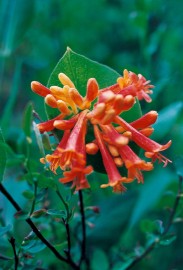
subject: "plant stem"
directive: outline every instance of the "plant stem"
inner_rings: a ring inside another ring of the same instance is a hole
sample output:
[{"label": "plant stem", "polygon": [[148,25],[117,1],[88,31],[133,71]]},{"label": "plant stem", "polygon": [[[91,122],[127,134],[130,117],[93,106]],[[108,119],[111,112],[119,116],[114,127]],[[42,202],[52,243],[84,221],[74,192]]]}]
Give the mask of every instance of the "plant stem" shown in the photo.
[{"label": "plant stem", "polygon": [[79,190],[79,195],[80,207],[82,227],[82,244],[81,248],[82,248],[81,252],[80,265],[84,259],[85,261],[86,259],[86,231],[85,216],[84,208],[83,195],[81,190]]},{"label": "plant stem", "polygon": [[56,192],[59,197],[61,200],[65,208],[67,215],[66,219],[63,219],[64,224],[65,224],[67,235],[68,249],[66,253],[67,254],[69,261],[71,258],[71,243],[70,228],[69,223],[70,213],[68,204],[64,199],[62,195],[59,190],[58,188],[56,191]]},{"label": "plant stem", "polygon": [[68,257],[69,260],[71,260],[71,242],[70,231],[70,227],[68,223],[66,222],[64,222],[66,229],[67,235],[68,249],[66,253]]},{"label": "plant stem", "polygon": [[37,182],[33,182],[34,184],[34,198],[32,204],[32,205],[29,215],[30,217],[34,211],[35,206],[36,202],[37,190]]},{"label": "plant stem", "polygon": [[11,237],[9,240],[9,241],[12,246],[14,254],[15,267],[13,268],[16,270],[18,269],[19,259],[19,257],[17,256],[15,244],[15,238]]},{"label": "plant stem", "polygon": [[182,189],[183,177],[179,176],[179,184],[178,193],[177,193],[173,208],[170,215],[169,220],[166,227],[165,227],[164,231],[162,235],[166,235],[166,234],[169,230],[171,226],[171,225],[173,222],[174,217],[176,213],[177,208],[179,204],[180,198],[181,200],[182,193]]},{"label": "plant stem", "polygon": [[67,214],[67,224],[70,216],[70,214],[69,207],[67,203],[64,199],[58,188],[57,188],[56,192],[59,197],[61,200],[66,210]]},{"label": "plant stem", "polygon": [[18,204],[17,203],[7,191],[1,183],[0,186],[0,190],[2,193],[14,207],[17,211],[21,211],[22,210]]},{"label": "plant stem", "polygon": [[[74,269],[80,270],[79,269],[79,268],[72,260],[68,258],[69,259],[64,258],[55,248],[40,232],[36,226],[29,217],[28,219],[27,217],[26,221],[32,229],[33,231],[37,236],[52,252],[58,259],[67,263]],[[13,198],[4,187],[1,183],[0,186],[0,190],[3,194],[14,207],[17,211],[22,211],[22,209],[21,208]]]},{"label": "plant stem", "polygon": [[166,227],[165,228],[163,232],[160,236],[159,238],[155,239],[151,245],[147,247],[147,248],[141,255],[137,257],[129,264],[125,270],[129,270],[130,269],[149,254],[154,248],[159,241],[160,243],[161,238],[162,238],[168,233],[171,226],[173,222],[174,216],[175,218],[176,211],[178,207],[182,194],[182,191],[183,177],[180,176],[179,179],[179,186],[177,194],[172,211],[170,215],[169,220]]}]

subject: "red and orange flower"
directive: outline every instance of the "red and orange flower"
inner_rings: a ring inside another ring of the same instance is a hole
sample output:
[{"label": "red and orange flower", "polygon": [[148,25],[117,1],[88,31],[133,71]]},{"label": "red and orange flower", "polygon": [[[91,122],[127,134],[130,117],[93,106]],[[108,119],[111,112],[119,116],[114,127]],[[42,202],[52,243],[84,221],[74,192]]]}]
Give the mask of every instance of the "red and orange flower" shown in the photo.
[{"label": "red and orange flower", "polygon": [[[160,152],[166,150],[171,144],[171,140],[163,146],[149,138],[153,131],[151,125],[155,123],[158,115],[156,111],[151,111],[138,119],[130,123],[126,122],[121,116],[123,112],[130,110],[133,106],[137,99],[143,99],[148,102],[152,101],[149,94],[151,95],[153,86],[143,76],[124,70],[123,76],[118,78],[116,84],[100,89],[96,79],[90,78],[87,83],[85,97],[81,96],[74,84],[66,74],[60,73],[58,77],[63,87],[53,86],[48,88],[38,82],[33,81],[31,85],[32,90],[39,95],[45,98],[45,103],[52,108],[57,108],[59,112],[57,117],[37,125],[41,133],[53,131],[51,130],[56,129],[63,130],[63,137],[54,152],[40,159],[42,163],[48,162],[51,170],[55,173],[59,167],[64,171],[60,182],[65,183],[72,182],[72,186],[77,190],[91,187],[85,177],[93,171],[91,164],[87,164],[86,155],[95,155],[100,150],[103,164],[109,179],[107,183],[101,185],[102,189],[109,186],[112,187],[114,192],[122,192],[126,190],[124,184],[129,183],[137,179],[138,183],[143,183],[143,176],[142,171],[149,171],[153,169],[153,162],[157,159],[167,165],[170,160],[163,156]],[[128,144],[132,141],[145,151],[145,157],[150,158],[150,162],[141,159],[132,149]],[[92,142],[86,143],[87,130],[92,128],[95,138]],[[122,176],[118,168],[123,166],[127,169],[127,174]]]}]

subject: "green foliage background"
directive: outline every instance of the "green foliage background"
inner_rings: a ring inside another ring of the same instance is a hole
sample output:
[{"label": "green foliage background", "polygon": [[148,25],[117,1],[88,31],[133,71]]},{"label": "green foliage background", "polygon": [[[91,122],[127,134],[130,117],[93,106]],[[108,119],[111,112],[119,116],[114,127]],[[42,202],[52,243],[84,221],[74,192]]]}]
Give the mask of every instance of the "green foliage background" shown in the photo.
[{"label": "green foliage background", "polygon": [[[4,137],[0,138],[1,153],[0,166],[4,164],[3,154],[5,150],[2,141],[6,141],[7,168],[4,177],[4,185],[22,206],[25,210],[30,208],[34,195],[34,181],[30,179],[30,171],[35,172],[34,176],[38,182],[38,201],[35,210],[44,207],[39,200],[44,197],[44,202],[48,199],[49,208],[63,209],[63,205],[54,196],[54,186],[49,183],[45,184],[48,174],[37,180],[36,172],[44,174],[43,167],[38,161],[42,154],[39,150],[33,133],[28,124],[32,119],[30,102],[26,108],[27,103],[32,99],[33,106],[43,120],[47,119],[42,98],[35,95],[30,89],[30,83],[33,79],[47,85],[49,76],[58,61],[68,46],[78,53],[109,66],[119,73],[125,68],[144,75],[155,85],[152,103],[148,104],[142,103],[143,113],[152,109],[159,111],[159,119],[155,126],[156,131],[152,138],[163,144],[172,138],[173,144],[166,154],[174,163],[164,168],[157,164],[154,172],[145,174],[145,185],[133,184],[128,188],[128,192],[123,196],[112,194],[110,190],[99,190],[99,182],[106,176],[96,173],[89,177],[93,181],[92,192],[85,192],[86,205],[98,205],[100,209],[100,215],[89,215],[88,221],[96,224],[94,228],[87,227],[88,249],[92,257],[92,269],[110,269],[119,270],[126,269],[125,265],[134,254],[139,254],[156,234],[149,225],[156,220],[161,220],[165,225],[176,194],[178,183],[177,171],[182,175],[183,167],[182,161],[183,115],[182,105],[183,97],[183,82],[182,78],[183,70],[183,19],[182,14],[183,4],[181,0],[176,1],[148,0],[96,0],[90,1],[74,0],[70,1],[62,0],[34,0],[30,1],[18,0],[1,0],[0,7],[0,123]],[[176,234],[177,238],[170,244],[171,238],[167,240],[167,245],[158,247],[144,260],[134,267],[138,270],[145,269],[166,269],[182,269],[183,265],[182,253],[183,249],[182,223],[183,213],[181,204],[178,210],[177,223],[171,228],[171,232]],[[29,233],[29,229],[21,218],[15,220],[13,216],[15,212],[4,197],[0,195],[1,223],[2,228],[7,228],[5,231],[1,230],[2,240],[0,244],[0,253],[12,257],[12,252],[6,235],[16,235],[17,245],[21,244],[25,235]],[[46,256],[50,252],[38,243],[34,243],[36,248],[24,246],[24,250],[36,257],[28,260],[27,265],[33,265],[31,269],[39,262],[44,269],[60,269],[60,263],[52,255]],[[55,222],[55,231],[54,240],[61,250],[64,246],[64,229]],[[49,238],[52,234],[50,217],[44,216],[37,220]],[[13,263],[0,260],[0,269],[11,269]],[[70,195],[70,191],[60,185],[60,189],[64,196]],[[76,231],[77,216],[71,220],[72,228]],[[72,197],[70,204],[77,209],[76,198]],[[45,192],[45,188],[51,185],[53,189]]]}]

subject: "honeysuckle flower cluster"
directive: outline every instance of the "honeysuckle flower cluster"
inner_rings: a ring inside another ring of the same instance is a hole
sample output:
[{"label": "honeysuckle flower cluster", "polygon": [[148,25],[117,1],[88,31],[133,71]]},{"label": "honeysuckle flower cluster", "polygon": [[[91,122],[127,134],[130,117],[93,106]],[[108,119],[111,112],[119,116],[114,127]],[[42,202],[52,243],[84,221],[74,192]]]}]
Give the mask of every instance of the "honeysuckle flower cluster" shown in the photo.
[{"label": "honeysuckle flower cluster", "polygon": [[[90,78],[87,83],[86,88],[86,97],[82,96],[69,77],[65,73],[60,73],[58,77],[63,87],[55,86],[48,88],[36,81],[32,82],[31,87],[33,91],[44,98],[46,104],[51,107],[58,109],[58,116],[52,119],[37,125],[41,133],[49,132],[55,129],[62,130],[63,135],[58,145],[53,153],[47,155],[39,160],[43,163],[49,163],[50,168],[55,174],[59,166],[64,172],[60,182],[65,184],[72,181],[72,186],[77,190],[88,188],[90,187],[86,176],[93,172],[93,168],[91,164],[87,164],[87,155],[94,155],[100,151],[104,167],[108,176],[108,183],[101,184],[102,189],[109,186],[112,187],[114,192],[122,192],[126,190],[125,183],[129,183],[137,179],[138,183],[143,183],[143,176],[142,171],[149,171],[153,169],[153,162],[157,159],[165,165],[171,161],[161,154],[160,152],[170,147],[171,141],[164,145],[158,143],[149,138],[153,131],[151,125],[155,123],[158,115],[156,111],[150,111],[138,119],[130,123],[123,119],[123,113],[131,109],[136,101],[136,99],[151,102],[150,95],[154,86],[140,74],[136,74],[125,69],[122,76],[118,78],[116,84],[100,89],[98,84],[95,78]],[[145,151],[145,157],[151,160],[148,162],[140,158],[132,149],[128,144],[132,141]],[[87,132],[92,129],[96,139],[86,143],[86,138]],[[127,175],[120,175],[119,168],[125,166]]]}]

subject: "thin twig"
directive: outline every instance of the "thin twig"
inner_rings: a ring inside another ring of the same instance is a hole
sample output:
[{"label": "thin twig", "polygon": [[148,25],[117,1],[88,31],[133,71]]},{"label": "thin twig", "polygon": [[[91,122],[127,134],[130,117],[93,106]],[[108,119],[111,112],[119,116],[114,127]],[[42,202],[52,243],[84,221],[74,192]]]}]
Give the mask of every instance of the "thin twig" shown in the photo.
[{"label": "thin twig", "polygon": [[169,230],[171,225],[172,225],[174,217],[176,213],[177,208],[179,204],[180,198],[181,200],[182,192],[182,187],[183,177],[179,176],[179,184],[178,193],[177,193],[173,208],[170,215],[169,220],[166,227],[165,227],[164,231],[162,235],[166,235]]},{"label": "thin twig", "polygon": [[80,265],[84,259],[85,261],[86,259],[86,231],[85,216],[84,208],[83,195],[81,190],[79,190],[79,194],[80,208],[81,215],[82,229],[82,244],[81,248],[82,248],[81,252]]},{"label": "thin twig", "polygon": [[70,217],[70,213],[68,204],[64,199],[58,188],[57,188],[56,192],[59,197],[61,200],[66,210],[67,214],[67,224],[68,222]]},{"label": "thin twig", "polygon": [[10,243],[13,249],[14,256],[15,266],[14,264],[14,269],[17,270],[18,269],[19,259],[19,258],[16,252],[15,242],[15,238],[13,237],[12,236],[9,240]]},{"label": "thin twig", "polygon": [[71,257],[71,240],[70,231],[70,227],[68,223],[64,220],[63,221],[65,225],[67,235],[67,239],[68,247],[67,251],[64,252],[67,254],[68,260],[72,260]]},{"label": "thin twig", "polygon": [[135,258],[125,270],[129,270],[130,269],[149,254],[154,248],[159,241],[168,233],[171,226],[173,222],[176,212],[177,209],[182,195],[182,191],[183,177],[180,176],[179,179],[179,186],[177,194],[172,211],[168,221],[167,225],[164,230],[160,237],[154,240],[148,248],[139,256]]},{"label": "thin twig", "polygon": [[31,208],[29,215],[30,217],[34,211],[36,203],[37,189],[37,182],[33,182],[34,184],[34,197]]},{"label": "thin twig", "polygon": [[[51,243],[47,240],[46,239],[40,232],[36,226],[29,217],[25,221],[29,224],[33,231],[37,236],[52,252],[58,259],[67,263],[71,266],[72,266],[73,269],[77,269],[78,270],[79,268],[73,261],[65,258],[59,253]],[[9,201],[14,207],[16,210],[21,212],[22,210],[21,208],[13,198],[4,187],[1,183],[0,185],[0,190],[3,194]]]},{"label": "thin twig", "polygon": [[66,219],[63,219],[64,224],[65,224],[67,236],[68,248],[67,252],[66,253],[68,257],[69,260],[71,260],[71,243],[70,228],[69,223],[70,213],[68,204],[64,199],[62,195],[59,190],[58,188],[56,191],[56,192],[59,197],[61,200],[65,208],[66,212]]}]

